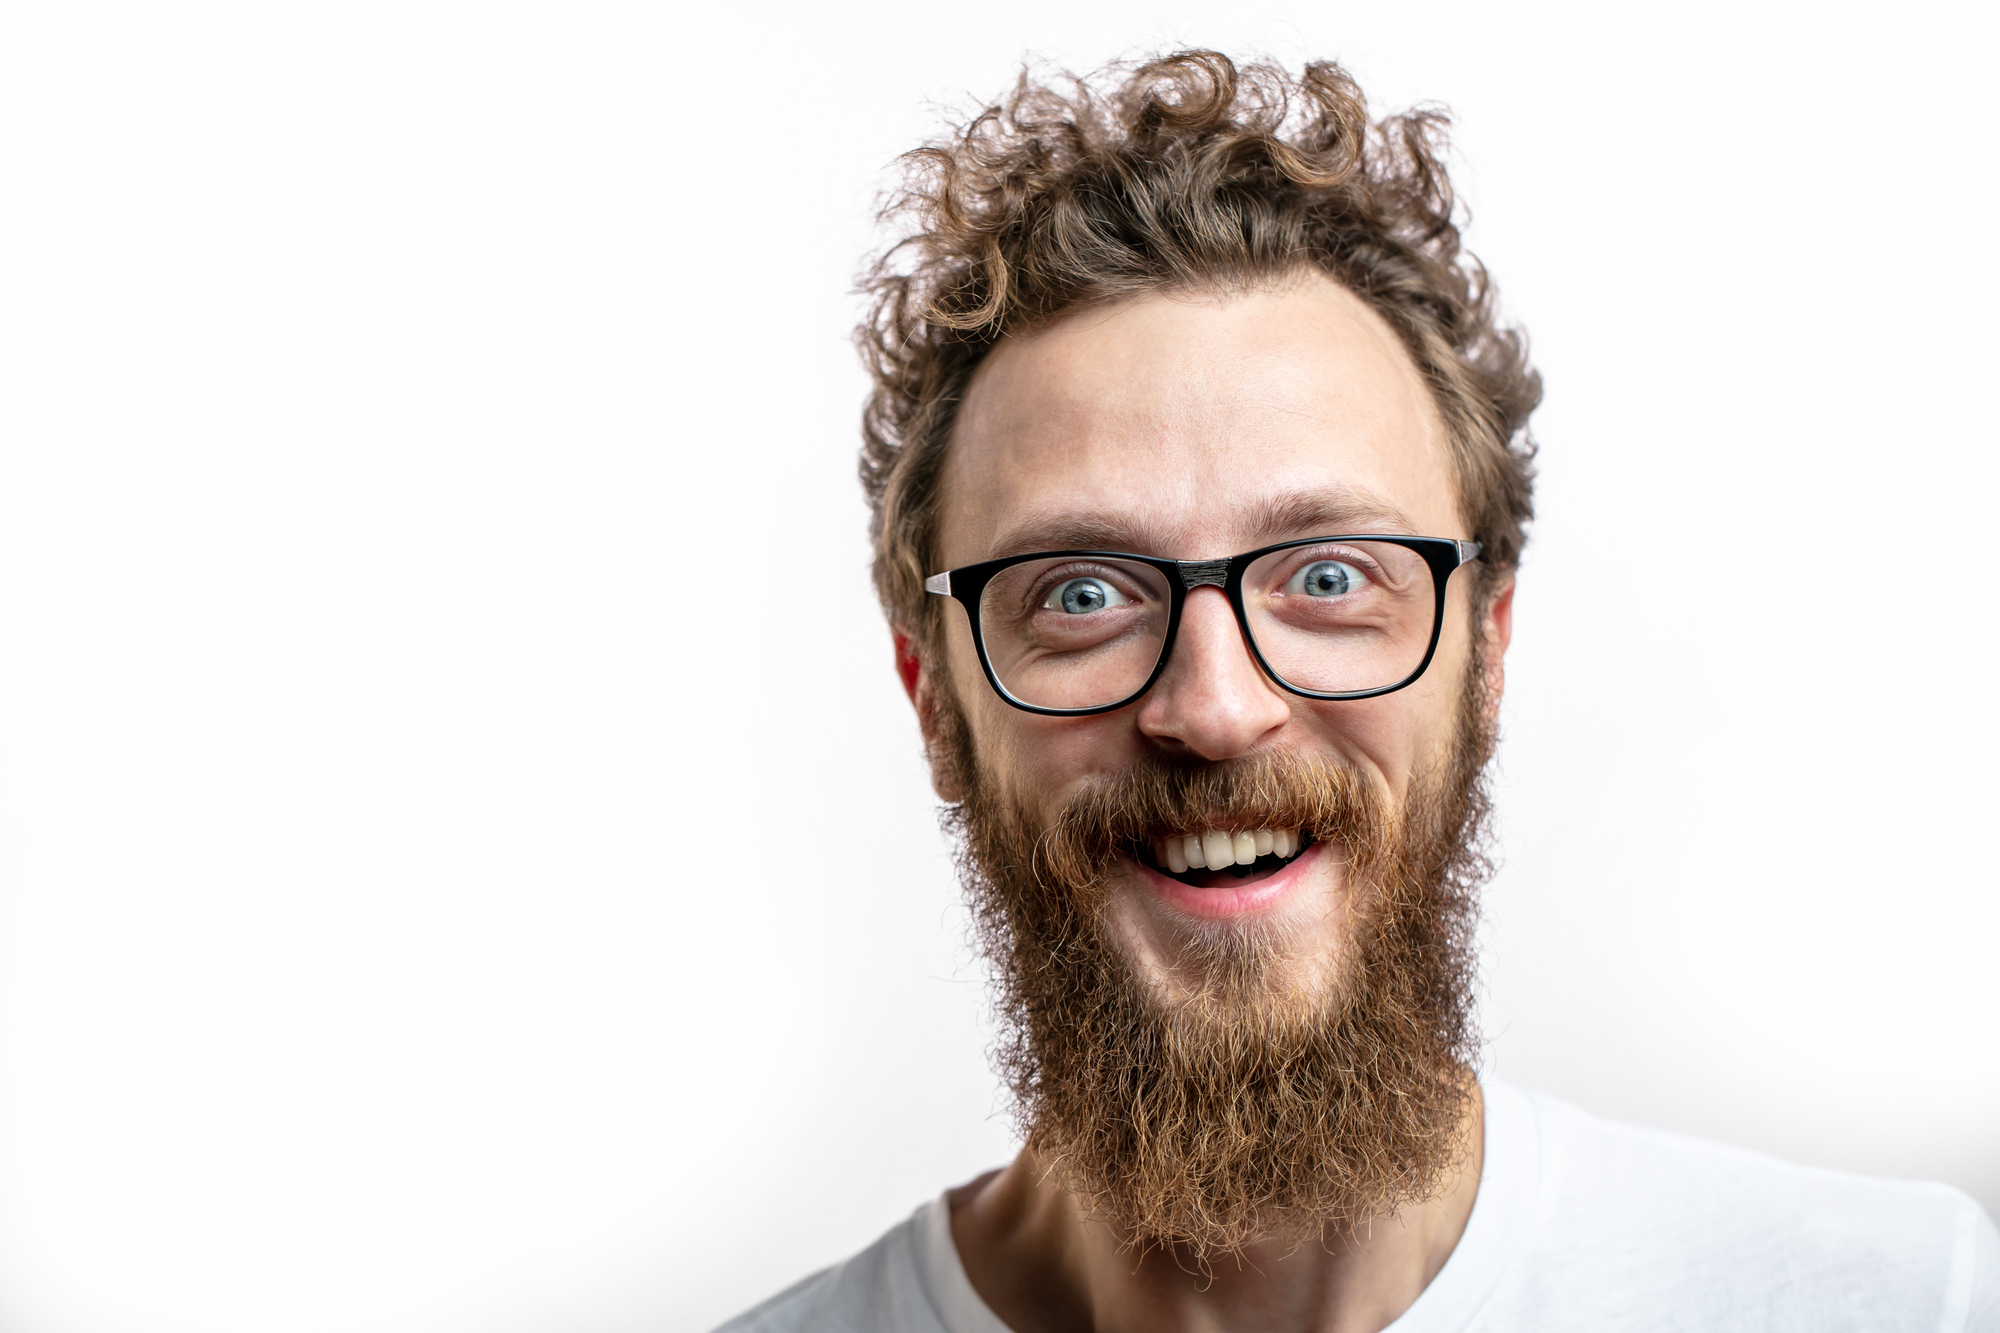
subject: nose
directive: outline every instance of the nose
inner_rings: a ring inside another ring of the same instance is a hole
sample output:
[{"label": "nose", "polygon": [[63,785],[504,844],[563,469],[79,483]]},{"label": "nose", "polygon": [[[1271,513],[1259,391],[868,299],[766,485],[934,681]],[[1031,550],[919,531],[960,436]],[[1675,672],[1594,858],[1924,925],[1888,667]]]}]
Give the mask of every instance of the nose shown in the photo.
[{"label": "nose", "polygon": [[1212,762],[1243,755],[1290,717],[1289,699],[1253,661],[1225,594],[1218,587],[1202,586],[1188,592],[1171,658],[1163,675],[1142,702],[1136,721],[1142,734],[1169,748],[1184,748]]}]

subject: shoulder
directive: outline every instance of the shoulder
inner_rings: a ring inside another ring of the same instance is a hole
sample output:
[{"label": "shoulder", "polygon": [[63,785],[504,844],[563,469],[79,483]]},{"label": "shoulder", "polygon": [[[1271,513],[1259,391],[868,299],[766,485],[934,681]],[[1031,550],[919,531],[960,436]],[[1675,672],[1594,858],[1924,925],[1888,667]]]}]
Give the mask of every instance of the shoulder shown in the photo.
[{"label": "shoulder", "polygon": [[1939,1183],[1880,1178],[1796,1164],[1772,1156],[1685,1134],[1600,1119],[1547,1095],[1530,1093],[1541,1128],[1549,1202],[1559,1209],[1584,1209],[1615,1234],[1671,1246],[1675,1252],[1718,1245],[1783,1262],[1819,1256],[1846,1262],[1870,1255],[1886,1263],[1934,1253],[1984,1215],[1967,1194]]},{"label": "shoulder", "polygon": [[887,1232],[869,1247],[838,1264],[807,1277],[720,1326],[714,1333],[945,1333],[920,1281],[918,1247],[931,1203]]},{"label": "shoulder", "polygon": [[[1695,1137],[1599,1119],[1556,1099],[1530,1092],[1540,1142],[1542,1177],[1531,1253],[1509,1286],[1531,1305],[1591,1313],[1602,1327],[1626,1326],[1637,1311],[1674,1312],[1709,1328],[1844,1328],[1952,1330],[1971,1328],[1983,1271],[1993,1269],[1992,1224],[1969,1196],[1941,1184],[1880,1179],[1800,1165]],[[2000,1280],[2000,1273],[1985,1272],[1984,1285]]]}]

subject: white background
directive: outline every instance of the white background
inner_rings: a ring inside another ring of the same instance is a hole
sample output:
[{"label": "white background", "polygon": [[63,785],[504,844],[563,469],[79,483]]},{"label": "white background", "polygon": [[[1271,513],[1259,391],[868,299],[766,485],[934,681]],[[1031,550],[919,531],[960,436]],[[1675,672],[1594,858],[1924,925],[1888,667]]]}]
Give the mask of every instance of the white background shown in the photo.
[{"label": "white background", "polygon": [[10,4],[0,17],[0,1326],[12,1333],[698,1330],[867,1240],[939,1188],[1005,1158],[1011,1134],[984,1060],[983,990],[865,571],[849,290],[893,156],[1038,51],[1077,65],[1185,41],[1347,61],[1381,108],[1450,103],[1472,232],[1547,375],[1539,522],[1522,578],[1500,783],[1506,868],[1488,897],[1489,1067],[1588,1106],[1838,1167],[1949,1179],[2000,1212],[2000,874],[1995,873],[1994,124],[1984,6],[935,3],[851,7]]}]

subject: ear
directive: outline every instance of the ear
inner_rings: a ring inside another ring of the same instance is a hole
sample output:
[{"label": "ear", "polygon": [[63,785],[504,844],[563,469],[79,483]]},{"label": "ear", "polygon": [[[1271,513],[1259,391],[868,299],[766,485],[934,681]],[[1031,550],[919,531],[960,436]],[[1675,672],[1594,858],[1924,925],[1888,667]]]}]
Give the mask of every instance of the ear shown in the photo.
[{"label": "ear", "polygon": [[921,720],[925,710],[924,704],[919,702],[919,692],[924,676],[923,665],[912,638],[900,629],[891,627],[896,671],[908,698],[917,709]]},{"label": "ear", "polygon": [[892,626],[894,661],[898,677],[917,715],[936,795],[948,804],[964,799],[963,785],[957,776],[956,759],[949,755],[938,726],[937,685],[934,672],[914,638],[898,626]]},{"label": "ear", "polygon": [[1511,570],[1500,577],[1492,594],[1481,627],[1488,707],[1497,712],[1504,689],[1505,670],[1504,655],[1511,641],[1512,625],[1512,601],[1515,589],[1515,576]]}]

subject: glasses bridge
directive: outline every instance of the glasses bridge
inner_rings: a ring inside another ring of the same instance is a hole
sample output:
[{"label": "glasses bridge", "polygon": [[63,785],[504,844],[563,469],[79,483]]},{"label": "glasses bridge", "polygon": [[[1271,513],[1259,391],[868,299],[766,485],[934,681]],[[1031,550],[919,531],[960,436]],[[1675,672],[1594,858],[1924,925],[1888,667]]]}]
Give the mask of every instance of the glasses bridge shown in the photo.
[{"label": "glasses bridge", "polygon": [[1214,560],[1178,562],[1178,569],[1184,588],[1191,590],[1200,586],[1225,586],[1230,560],[1226,558]]}]

